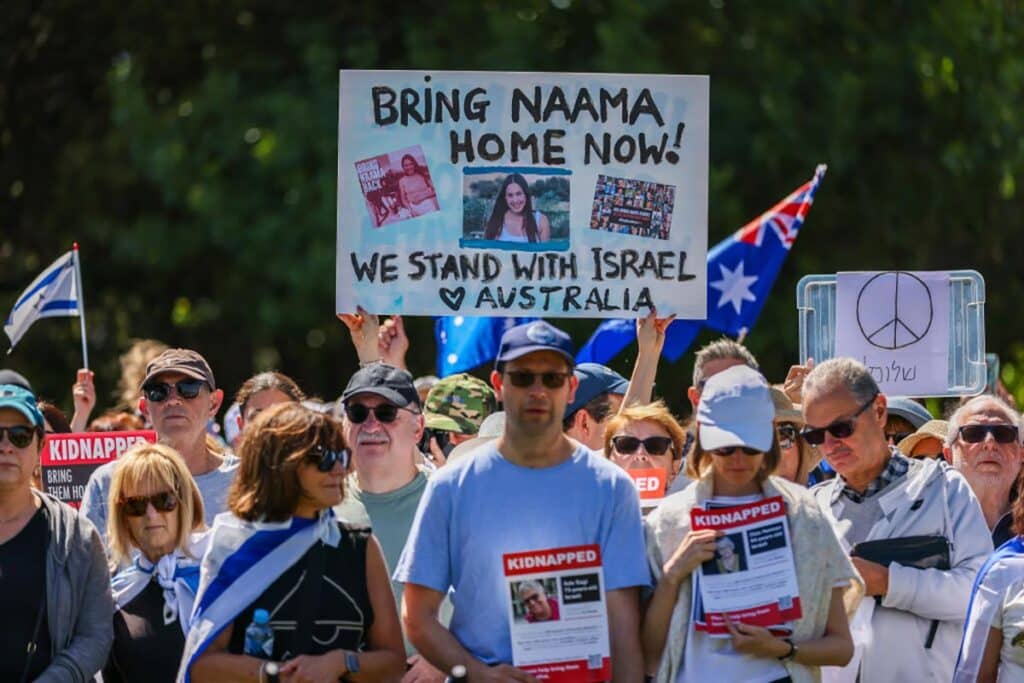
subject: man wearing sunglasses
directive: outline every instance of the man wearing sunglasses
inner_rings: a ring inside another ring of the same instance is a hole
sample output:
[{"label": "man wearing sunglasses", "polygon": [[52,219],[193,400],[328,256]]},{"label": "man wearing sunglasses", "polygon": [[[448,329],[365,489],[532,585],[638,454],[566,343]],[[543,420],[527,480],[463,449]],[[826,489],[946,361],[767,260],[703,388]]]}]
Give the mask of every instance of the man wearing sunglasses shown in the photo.
[{"label": "man wearing sunglasses", "polygon": [[32,488],[32,471],[38,463],[44,439],[44,421],[33,392],[20,386],[0,383],[0,614],[4,614],[4,636],[0,641],[0,681],[55,680],[90,680],[104,665],[113,637],[111,588],[102,544],[92,524],[67,505]]},{"label": "man wearing sunglasses", "polygon": [[[140,389],[139,410],[150,421],[159,441],[173,448],[180,454],[194,478],[204,500],[205,522],[210,527],[216,515],[225,511],[228,491],[237,471],[239,461],[236,456],[213,449],[207,435],[207,422],[217,414],[223,400],[223,391],[217,388],[213,372],[205,358],[195,350],[172,348],[163,352],[149,363]],[[83,496],[81,510],[106,536],[108,498],[115,462],[98,467],[90,477]]]},{"label": "man wearing sunglasses", "polygon": [[[861,681],[951,680],[974,577],[993,548],[981,509],[964,477],[936,460],[910,460],[888,444],[886,435],[887,401],[866,366],[850,358],[835,358],[814,366],[803,384],[803,413],[806,423],[800,434],[808,444],[817,446],[838,476],[811,489],[821,506],[831,517],[838,536],[852,550],[853,562],[864,580],[867,595],[876,599],[863,602],[864,616],[870,614],[871,636],[867,643],[854,642],[858,649],[849,667],[859,671]],[[930,537],[922,540],[944,548],[935,554],[941,558],[929,568],[919,568],[910,557],[887,564],[859,558],[854,546],[870,541],[888,548],[889,555],[910,543],[909,537]]]},{"label": "man wearing sunglasses", "polygon": [[1010,507],[1017,493],[1013,488],[1021,469],[1022,453],[1020,427],[1020,418],[1016,411],[1001,399],[992,395],[982,395],[970,399],[951,416],[943,453],[948,461],[965,477],[979,501],[987,524],[992,533],[993,544],[997,548],[1012,537]]},{"label": "man wearing sunglasses", "polygon": [[[573,374],[574,352],[569,335],[545,322],[537,321],[513,327],[503,334],[491,382],[506,411],[503,436],[437,471],[430,480],[408,542],[394,576],[405,583],[402,614],[410,639],[436,668],[446,671],[456,664],[466,665],[470,681],[536,681],[533,677],[512,665],[512,648],[508,620],[511,595],[505,585],[503,554],[595,544],[600,545],[607,607],[613,679],[637,681],[643,677],[637,587],[648,584],[638,494],[625,471],[564,435],[561,422],[578,386]],[[437,619],[438,608],[450,587],[454,587],[452,630],[445,629]]]}]

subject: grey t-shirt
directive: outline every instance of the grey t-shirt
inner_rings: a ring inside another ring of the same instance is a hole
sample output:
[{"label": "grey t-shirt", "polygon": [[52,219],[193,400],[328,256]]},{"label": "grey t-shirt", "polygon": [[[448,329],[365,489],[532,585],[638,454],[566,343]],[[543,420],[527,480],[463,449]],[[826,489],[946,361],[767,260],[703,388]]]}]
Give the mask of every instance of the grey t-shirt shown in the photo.
[{"label": "grey t-shirt", "polygon": [[[234,454],[224,453],[221,465],[212,471],[193,477],[204,501],[204,515],[206,526],[211,526],[216,515],[226,510],[226,502],[228,491],[237,471],[240,461]],[[108,501],[113,474],[117,461],[103,464],[93,472],[86,486],[81,503],[80,512],[95,525],[106,544]]]}]

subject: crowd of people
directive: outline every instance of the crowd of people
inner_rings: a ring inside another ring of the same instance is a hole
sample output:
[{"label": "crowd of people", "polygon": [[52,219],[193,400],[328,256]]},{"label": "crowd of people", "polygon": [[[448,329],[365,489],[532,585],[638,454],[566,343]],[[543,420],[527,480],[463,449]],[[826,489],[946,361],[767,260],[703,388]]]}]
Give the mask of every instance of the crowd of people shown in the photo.
[{"label": "crowd of people", "polygon": [[[637,354],[629,379],[598,363],[577,363],[569,335],[541,320],[505,332],[487,382],[468,374],[416,379],[405,366],[408,338],[399,316],[384,320],[363,311],[343,316],[361,365],[333,403],[311,399],[282,372],[262,372],[242,383],[229,409],[210,365],[200,353],[145,340],[124,355],[121,405],[89,422],[97,401],[91,373],[80,370],[73,388],[74,417],[38,400],[27,377],[0,369],[0,603],[7,618],[0,681],[390,681],[439,683],[451,675],[472,681],[538,681],[514,660],[510,613],[532,628],[565,620],[565,602],[554,583],[529,579],[507,590],[502,557],[535,549],[598,547],[612,681],[694,681],[1024,681],[1024,501],[1018,498],[1022,451],[1020,416],[1008,395],[965,396],[944,421],[914,400],[883,395],[868,369],[849,357],[795,365],[781,383],[769,383],[749,349],[726,338],[698,350],[687,396],[694,415],[680,420],[653,391],[668,321],[653,314],[637,321]],[[727,619],[728,634],[716,638],[698,625],[699,574],[742,574],[748,561],[732,536],[692,524],[694,510],[729,508],[771,499],[783,501],[802,614],[780,630]],[[154,429],[157,443],[139,443],[92,473],[78,511],[41,491],[40,453],[48,434],[93,429],[133,430]],[[660,472],[657,500],[643,504],[630,472]],[[222,436],[209,428],[226,407]]]}]

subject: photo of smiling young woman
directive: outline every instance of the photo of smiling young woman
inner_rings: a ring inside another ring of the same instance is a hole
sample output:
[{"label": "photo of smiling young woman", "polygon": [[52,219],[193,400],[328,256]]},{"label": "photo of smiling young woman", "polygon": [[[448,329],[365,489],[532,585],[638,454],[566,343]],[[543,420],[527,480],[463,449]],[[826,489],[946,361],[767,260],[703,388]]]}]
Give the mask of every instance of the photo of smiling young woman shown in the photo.
[{"label": "photo of smiling young woman", "polygon": [[534,210],[528,182],[520,173],[512,173],[505,178],[495,199],[494,206],[484,232],[484,239],[511,242],[546,242],[550,240],[551,234],[549,219],[540,210]]}]

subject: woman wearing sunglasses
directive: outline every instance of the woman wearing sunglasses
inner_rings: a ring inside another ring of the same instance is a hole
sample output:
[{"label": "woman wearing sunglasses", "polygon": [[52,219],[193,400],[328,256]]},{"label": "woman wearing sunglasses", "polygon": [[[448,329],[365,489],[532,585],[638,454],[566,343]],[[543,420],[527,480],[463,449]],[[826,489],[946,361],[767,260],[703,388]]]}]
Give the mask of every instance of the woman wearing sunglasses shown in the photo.
[{"label": "woman wearing sunglasses", "polygon": [[[854,652],[844,602],[857,603],[864,587],[821,511],[806,489],[771,475],[781,459],[773,422],[774,408],[766,381],[758,372],[745,366],[736,366],[710,377],[702,392],[696,418],[697,441],[687,463],[688,474],[697,482],[667,499],[646,518],[648,559],[657,582],[643,621],[642,639],[647,666],[659,683],[683,683],[705,680],[710,671],[721,681],[804,682],[819,680],[819,666],[846,664]],[[713,561],[722,532],[690,530],[691,510],[741,505],[780,495],[785,503],[803,617],[787,625],[793,630],[790,638],[777,637],[764,628],[734,622],[729,625],[730,638],[714,638],[694,628],[692,617],[692,575],[702,563]]]},{"label": "woman wearing sunglasses", "polygon": [[[389,578],[379,544],[369,531],[338,522],[331,508],[341,502],[349,456],[338,421],[293,402],[268,407],[245,429],[239,451],[242,464],[229,496],[230,513],[217,518],[201,571],[200,590],[178,680],[211,681],[265,681],[276,672],[285,680],[336,681],[343,676],[354,683],[398,679],[405,670],[403,643]],[[258,657],[246,632],[256,619],[257,609],[267,612],[273,638],[257,643]]]},{"label": "woman wearing sunglasses", "polygon": [[605,429],[604,454],[613,462],[626,470],[661,469],[665,471],[665,493],[677,474],[681,462],[686,435],[685,431],[661,401],[627,407],[610,419]]},{"label": "woman wearing sunglasses", "polygon": [[112,578],[114,600],[114,642],[103,675],[104,683],[139,681],[173,681],[180,661],[199,578],[199,561],[205,549],[202,497],[193,479],[178,453],[166,445],[141,443],[130,448],[119,458],[111,485],[108,535],[112,565],[128,567]]},{"label": "woman wearing sunglasses", "polygon": [[57,680],[89,680],[104,665],[112,638],[110,585],[102,543],[92,524],[52,496],[32,490],[32,473],[39,460],[44,440],[44,419],[32,392],[18,385],[0,384],[0,570],[0,613],[4,618],[3,636],[0,640],[0,681]]},{"label": "woman wearing sunglasses", "polygon": [[774,474],[802,486],[808,486],[811,472],[821,462],[821,456],[815,447],[809,445],[799,435],[805,423],[800,410],[781,389],[771,386],[770,391],[775,410],[774,424],[781,457]]}]

